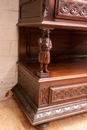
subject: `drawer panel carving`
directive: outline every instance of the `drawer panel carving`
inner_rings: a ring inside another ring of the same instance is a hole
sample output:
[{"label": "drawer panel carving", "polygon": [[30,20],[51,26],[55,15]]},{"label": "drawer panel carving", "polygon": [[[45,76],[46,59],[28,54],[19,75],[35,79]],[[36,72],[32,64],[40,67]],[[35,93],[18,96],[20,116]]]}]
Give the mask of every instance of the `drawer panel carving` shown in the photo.
[{"label": "drawer panel carving", "polygon": [[48,104],[49,102],[49,88],[43,88],[41,89],[40,90],[40,101],[39,99],[40,106],[43,106]]},{"label": "drawer panel carving", "polygon": [[75,20],[80,19],[80,20],[86,18],[87,18],[87,4],[86,0],[77,0],[79,1],[75,0],[58,0],[60,1],[57,0],[56,5],[56,18],[60,17],[64,18],[63,17],[71,19],[73,19],[78,18]]},{"label": "drawer panel carving", "polygon": [[87,83],[83,83],[81,84],[76,84],[64,86],[52,87],[50,89],[50,99],[51,103],[59,102],[63,102],[67,100],[67,101],[70,100],[68,101],[78,99],[83,97],[87,97]]}]

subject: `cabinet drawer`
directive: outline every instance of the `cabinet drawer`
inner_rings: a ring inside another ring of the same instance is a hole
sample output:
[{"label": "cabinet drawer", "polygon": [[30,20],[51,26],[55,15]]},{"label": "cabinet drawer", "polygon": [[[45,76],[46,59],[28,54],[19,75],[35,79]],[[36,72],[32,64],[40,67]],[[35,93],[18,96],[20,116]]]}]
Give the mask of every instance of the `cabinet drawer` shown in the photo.
[{"label": "cabinet drawer", "polygon": [[69,19],[80,20],[85,20],[83,19],[87,20],[87,4],[86,0],[78,0],[80,1],[74,0],[56,0],[56,18],[60,18],[58,17],[63,18]]},{"label": "cabinet drawer", "polygon": [[60,86],[50,87],[50,103],[63,102],[70,101],[78,99],[85,97],[87,97],[87,83],[83,83],[79,84],[75,84],[64,86]]}]

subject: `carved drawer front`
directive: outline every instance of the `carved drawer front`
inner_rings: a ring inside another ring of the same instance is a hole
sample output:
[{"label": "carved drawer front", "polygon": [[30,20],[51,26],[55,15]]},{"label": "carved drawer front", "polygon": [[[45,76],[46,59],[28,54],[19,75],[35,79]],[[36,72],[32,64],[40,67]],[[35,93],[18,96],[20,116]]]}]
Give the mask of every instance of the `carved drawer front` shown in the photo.
[{"label": "carved drawer front", "polygon": [[69,101],[78,99],[82,98],[87,97],[87,83],[83,83],[79,84],[75,84],[64,86],[62,86],[50,87],[50,103],[61,102]]},{"label": "carved drawer front", "polygon": [[56,15],[56,18],[62,17],[63,19],[64,17],[70,19],[75,19],[76,17],[76,21],[78,19],[79,20],[83,20],[85,18],[86,21],[87,19],[86,20],[87,16],[87,1],[85,0],[56,0],[56,13],[55,11]]}]

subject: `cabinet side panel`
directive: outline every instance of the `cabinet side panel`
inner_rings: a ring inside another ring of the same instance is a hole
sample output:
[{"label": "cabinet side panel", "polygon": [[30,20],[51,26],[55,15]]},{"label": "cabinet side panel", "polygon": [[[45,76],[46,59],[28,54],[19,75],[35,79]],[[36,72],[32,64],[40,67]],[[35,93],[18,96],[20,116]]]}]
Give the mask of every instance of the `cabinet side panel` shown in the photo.
[{"label": "cabinet side panel", "polygon": [[34,76],[33,77],[31,73],[30,73],[21,66],[19,64],[19,69],[18,70],[19,74],[18,78],[18,82],[21,86],[24,91],[28,96],[33,103],[37,106],[38,106],[38,86],[39,88],[38,83],[35,79]]},{"label": "cabinet side panel", "polygon": [[37,0],[26,0],[28,1],[23,2],[25,1],[20,2],[20,13],[19,22],[28,22],[26,21],[30,22],[29,21],[33,22],[40,21],[42,9],[40,8],[42,8],[41,3],[41,1]]}]

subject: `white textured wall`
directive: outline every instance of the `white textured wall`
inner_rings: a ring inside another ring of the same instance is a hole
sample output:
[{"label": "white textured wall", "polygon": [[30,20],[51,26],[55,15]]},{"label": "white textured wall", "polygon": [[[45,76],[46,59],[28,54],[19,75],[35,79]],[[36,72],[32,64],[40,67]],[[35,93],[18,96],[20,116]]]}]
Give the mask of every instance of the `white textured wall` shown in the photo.
[{"label": "white textured wall", "polygon": [[18,14],[19,0],[0,0],[0,99],[5,99],[5,95],[7,91],[11,89],[17,82],[17,67],[16,62],[18,59],[18,33],[16,24],[18,23]]}]

